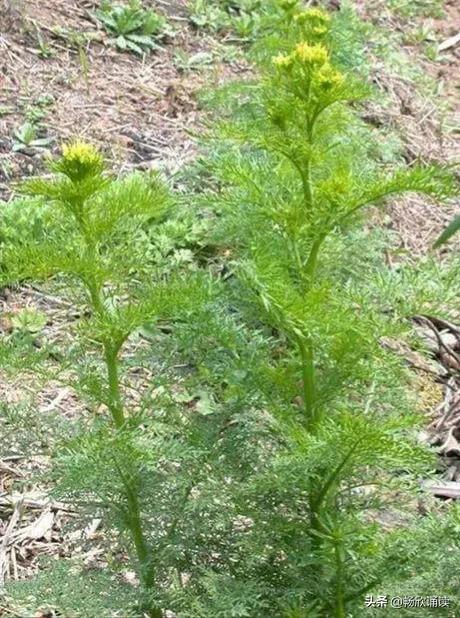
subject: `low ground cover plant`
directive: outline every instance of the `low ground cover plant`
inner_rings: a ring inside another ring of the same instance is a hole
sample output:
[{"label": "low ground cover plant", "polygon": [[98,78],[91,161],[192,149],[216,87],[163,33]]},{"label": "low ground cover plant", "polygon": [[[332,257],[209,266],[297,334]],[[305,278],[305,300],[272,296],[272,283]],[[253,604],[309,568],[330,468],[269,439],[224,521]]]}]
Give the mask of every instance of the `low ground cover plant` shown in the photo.
[{"label": "low ground cover plant", "polygon": [[169,30],[166,18],[153,10],[143,8],[141,0],[131,0],[128,4],[123,5],[104,2],[102,8],[95,12],[96,17],[107,31],[114,37],[113,42],[120,51],[131,51],[140,54],[158,47],[158,42],[168,34]]},{"label": "low ground cover plant", "polygon": [[51,145],[51,139],[44,137],[39,137],[39,128],[30,122],[26,122],[14,131],[14,142],[12,148],[13,152],[20,152],[35,149],[45,148]]},{"label": "low ground cover plant", "polygon": [[213,32],[231,32],[242,42],[252,41],[262,34],[264,16],[272,11],[272,2],[264,3],[259,0],[238,0],[232,1],[220,0],[211,4],[205,0],[194,0],[188,5],[190,23],[195,27],[209,30]]}]

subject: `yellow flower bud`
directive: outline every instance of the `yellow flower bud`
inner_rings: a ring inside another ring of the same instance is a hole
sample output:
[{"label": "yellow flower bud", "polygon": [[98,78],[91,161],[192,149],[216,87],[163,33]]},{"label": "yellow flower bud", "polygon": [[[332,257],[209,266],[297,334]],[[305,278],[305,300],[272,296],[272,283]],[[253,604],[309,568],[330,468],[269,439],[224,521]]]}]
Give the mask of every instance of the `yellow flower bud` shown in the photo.
[{"label": "yellow flower bud", "polygon": [[69,144],[63,144],[62,149],[63,156],[66,160],[70,160],[89,161],[97,157],[101,157],[96,147],[91,144],[81,141],[77,140]]},{"label": "yellow flower bud", "polygon": [[327,30],[327,27],[325,26],[316,26],[312,28],[313,35],[314,34],[320,36],[326,34]]},{"label": "yellow flower bud", "polygon": [[309,23],[313,25],[321,24],[321,25],[325,26],[329,24],[331,20],[330,16],[324,11],[318,8],[311,8],[303,11],[295,15],[294,18],[298,23],[302,24]]},{"label": "yellow flower bud", "polygon": [[293,62],[293,59],[291,55],[287,55],[279,54],[279,55],[273,58],[271,62],[275,65],[274,66],[280,69],[288,69],[292,66]]},{"label": "yellow flower bud", "polygon": [[55,168],[67,176],[73,181],[79,181],[89,177],[99,175],[104,169],[104,160],[102,155],[96,147],[88,143],[78,140],[62,146],[62,156],[61,160],[57,162]]},{"label": "yellow flower bud", "polygon": [[341,86],[344,82],[344,78],[343,74],[335,69],[328,63],[321,68],[318,72],[316,76],[317,81],[320,87],[325,90],[329,90],[333,88]]},{"label": "yellow flower bud", "polygon": [[327,49],[321,44],[317,44],[311,45],[305,42],[302,42],[296,46],[294,54],[295,54],[296,59],[306,65],[319,66],[323,65],[328,62],[329,56]]}]

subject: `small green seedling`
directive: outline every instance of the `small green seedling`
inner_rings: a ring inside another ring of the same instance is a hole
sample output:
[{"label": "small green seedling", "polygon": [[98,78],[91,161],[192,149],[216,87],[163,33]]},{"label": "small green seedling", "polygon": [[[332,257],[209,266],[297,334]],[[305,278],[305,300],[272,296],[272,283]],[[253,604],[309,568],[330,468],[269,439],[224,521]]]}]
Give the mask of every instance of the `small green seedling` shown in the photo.
[{"label": "small green seedling", "polygon": [[206,29],[216,33],[228,26],[228,16],[224,10],[219,6],[211,6],[204,0],[194,0],[194,1],[189,8],[189,22],[195,27],[199,29]]},{"label": "small green seedling", "polygon": [[38,24],[34,21],[33,23],[35,27],[37,40],[37,55],[43,59],[47,59],[53,57],[54,51],[51,45],[45,40],[43,36],[40,28]]},{"label": "small green seedling", "polygon": [[144,9],[140,0],[132,0],[126,5],[113,5],[106,3],[103,8],[95,12],[96,17],[110,34],[116,38],[111,39],[120,51],[131,51],[139,55],[158,47],[158,41],[170,34],[165,17],[150,9]]},{"label": "small green seedling", "polygon": [[11,316],[11,324],[14,331],[21,333],[34,335],[42,331],[47,322],[47,316],[42,312],[33,308],[25,308],[16,313]]},{"label": "small green seedling", "polygon": [[244,40],[249,40],[254,38],[260,28],[262,15],[261,8],[261,4],[259,0],[240,0],[234,1],[220,0],[214,3],[210,3],[205,0],[194,0],[189,9],[189,21],[197,28],[203,28],[215,32],[226,30],[234,30],[238,37]]},{"label": "small green seedling", "polygon": [[13,152],[23,152],[28,149],[35,148],[40,149],[48,147],[52,140],[49,138],[38,137],[38,131],[37,126],[30,122],[26,122],[14,131],[14,142],[12,148]]},{"label": "small green seedling", "polygon": [[195,54],[189,55],[184,51],[179,48],[175,54],[174,62],[178,70],[182,72],[198,71],[213,65],[213,54],[206,52],[199,52]]},{"label": "small green seedling", "polygon": [[34,100],[26,107],[25,112],[25,117],[28,122],[35,127],[40,126],[40,124],[44,119],[48,113],[50,108],[55,102],[54,97],[48,93],[44,93]]}]

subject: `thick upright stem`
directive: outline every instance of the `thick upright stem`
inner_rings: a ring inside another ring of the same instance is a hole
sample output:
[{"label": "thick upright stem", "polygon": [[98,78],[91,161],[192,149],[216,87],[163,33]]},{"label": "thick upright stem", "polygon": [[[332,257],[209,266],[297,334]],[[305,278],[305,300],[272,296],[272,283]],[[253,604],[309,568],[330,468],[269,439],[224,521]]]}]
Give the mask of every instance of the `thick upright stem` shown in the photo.
[{"label": "thick upright stem", "polygon": [[[155,581],[154,577],[155,573],[151,552],[145,537],[142,527],[142,523],[140,507],[138,497],[138,486],[137,477],[126,480],[125,485],[128,513],[128,525],[135,548],[137,557],[139,564],[139,573],[141,582],[144,590],[148,593],[154,589]],[[147,599],[146,607],[142,609],[148,614],[150,618],[162,618],[162,613],[161,609],[151,606],[151,604]]]},{"label": "thick upright stem", "polygon": [[[117,461],[116,466],[123,483],[126,502],[126,522],[134,545],[139,566],[139,575],[144,589],[147,593],[153,589],[155,584],[153,558],[143,530],[141,511],[139,500],[139,475],[136,469],[131,471],[130,461],[126,463],[127,470],[123,469]],[[118,367],[118,351],[105,343],[104,349],[109,389],[109,407],[116,429],[122,429],[125,423],[125,418],[120,387]],[[151,606],[147,599],[146,607],[142,610],[151,618],[162,618],[162,610]]]},{"label": "thick upright stem", "polygon": [[313,242],[304,270],[306,278],[312,283],[314,279],[315,274],[318,261],[319,252],[322,245],[325,239],[325,235],[321,235]]},{"label": "thick upright stem", "polygon": [[334,549],[336,573],[335,600],[335,614],[336,618],[346,618],[344,586],[344,575],[343,571],[344,567],[343,552],[342,543],[337,539],[335,543]]},{"label": "thick upright stem", "polygon": [[108,406],[117,430],[123,427],[125,420],[121,395],[118,371],[118,361],[117,354],[108,344],[104,344],[104,352],[107,371],[107,375],[109,391],[109,397]]},{"label": "thick upright stem", "polygon": [[[155,584],[153,561],[149,547],[143,531],[141,511],[139,501],[139,477],[136,470],[130,471],[129,461],[127,465],[128,470],[124,470],[117,464],[118,471],[124,486],[127,516],[126,521],[135,549],[139,567],[140,578],[144,589],[147,593],[153,589]],[[117,431],[125,426],[125,417],[121,392],[119,374],[119,362],[118,355],[120,347],[112,343],[104,342],[104,357],[106,366],[108,387],[108,407]],[[95,310],[103,318],[105,312],[104,305],[97,287],[91,287],[90,293]],[[162,618],[162,610],[152,606],[148,600],[142,611],[151,618]]]},{"label": "thick upright stem", "polygon": [[311,181],[311,165],[309,160],[305,163],[305,168],[301,175],[302,177],[302,182],[304,195],[304,199],[307,209],[311,209],[313,204],[313,193]]},{"label": "thick upright stem", "polygon": [[312,342],[304,339],[299,339],[298,344],[301,356],[302,370],[303,391],[304,407],[307,425],[312,431],[319,420],[318,415],[318,409],[316,399],[315,377],[314,354]]}]

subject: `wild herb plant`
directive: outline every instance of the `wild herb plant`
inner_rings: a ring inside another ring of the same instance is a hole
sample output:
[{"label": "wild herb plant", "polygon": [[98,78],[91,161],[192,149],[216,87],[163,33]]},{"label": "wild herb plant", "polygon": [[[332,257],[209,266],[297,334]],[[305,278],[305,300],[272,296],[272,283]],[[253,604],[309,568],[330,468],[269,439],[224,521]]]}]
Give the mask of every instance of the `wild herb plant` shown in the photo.
[{"label": "wild herb plant", "polygon": [[[416,420],[406,390],[401,363],[378,343],[380,335],[397,331],[397,321],[382,315],[379,295],[369,293],[363,279],[375,276],[376,249],[367,239],[361,215],[368,206],[380,206],[387,196],[404,191],[418,191],[440,199],[452,193],[452,179],[447,171],[434,167],[382,171],[371,158],[373,134],[359,120],[356,109],[370,91],[353,76],[340,70],[345,65],[333,44],[331,18],[317,9],[305,10],[302,24],[293,28],[261,80],[238,92],[239,123],[232,117],[216,156],[216,178],[205,177],[212,188],[210,203],[217,217],[191,225],[163,221],[169,197],[158,177],[134,175],[120,180],[109,177],[99,152],[81,143],[65,147],[63,157],[52,165],[53,176],[28,182],[24,189],[34,200],[8,206],[2,216],[30,213],[33,224],[24,235],[10,226],[2,231],[2,262],[7,281],[58,276],[83,311],[78,333],[86,355],[79,369],[79,387],[93,403],[94,416],[58,457],[61,495],[112,513],[134,547],[144,594],[143,610],[158,618],[168,609],[182,618],[361,616],[365,594],[390,584],[397,591],[427,550],[429,533],[418,535],[417,556],[398,555],[398,542],[410,547],[408,528],[418,520],[404,503],[412,500],[413,472],[429,467],[431,460],[411,437]],[[129,342],[148,341],[144,356],[157,380],[141,405],[127,401],[122,379],[137,362],[129,353]],[[195,258],[211,264],[227,283],[227,292],[208,306],[207,281],[196,274]],[[204,244],[202,228],[218,230],[214,246]],[[283,19],[292,20],[297,3],[283,2]],[[80,615],[103,610],[98,591],[95,600]],[[176,365],[186,374],[187,393],[175,372]],[[436,549],[429,547],[432,565]]]},{"label": "wild herb plant", "polygon": [[[171,203],[167,189],[158,176],[133,174],[121,180],[111,177],[107,172],[102,155],[93,147],[85,143],[77,142],[63,147],[63,156],[50,164],[52,176],[29,180],[21,190],[33,198],[30,202],[20,201],[21,209],[40,219],[40,226],[22,235],[12,233],[7,226],[2,233],[2,263],[6,282],[44,279],[60,275],[89,314],[80,326],[80,339],[90,344],[87,363],[91,372],[80,376],[81,387],[90,392],[98,407],[104,403],[110,417],[103,423],[97,415],[60,455],[64,469],[61,490],[69,497],[98,502],[91,495],[100,496],[100,507],[114,511],[122,530],[128,531],[137,560],[139,577],[144,592],[151,593],[146,608],[151,617],[161,616],[161,612],[150,597],[159,581],[156,572],[157,558],[152,552],[141,495],[145,485],[145,469],[160,453],[145,453],[145,437],[139,429],[143,417],[126,403],[121,384],[121,361],[126,340],[146,323],[195,305],[205,296],[206,284],[190,274],[186,283],[180,275],[173,276],[146,263],[144,245],[139,241],[141,230],[147,230],[165,215]],[[91,346],[97,351],[105,369],[105,375],[101,375],[91,353]],[[3,212],[4,222],[17,206],[13,201]],[[174,520],[178,514],[169,513]]]},{"label": "wild herb plant", "polygon": [[117,48],[123,51],[132,51],[140,55],[144,52],[158,48],[158,42],[168,34],[168,30],[166,18],[151,9],[144,9],[140,0],[131,0],[127,5],[114,5],[110,2],[104,2],[102,8],[94,13],[97,18],[108,32],[115,36],[114,42]]},{"label": "wild herb plant", "polygon": [[[360,131],[355,114],[347,104],[354,103],[368,96],[368,89],[352,76],[341,73],[331,63],[327,48],[321,44],[304,42],[297,45],[291,53],[278,55],[273,60],[274,70],[266,79],[261,88],[261,106],[257,111],[258,123],[253,122],[246,133],[243,128],[239,138],[251,142],[268,155],[265,160],[255,153],[247,168],[241,167],[241,179],[249,184],[251,164],[257,171],[270,161],[277,165],[275,171],[280,177],[279,193],[265,202],[263,184],[258,184],[256,174],[251,183],[255,204],[244,213],[252,221],[241,229],[248,236],[253,260],[246,276],[260,297],[261,306],[297,348],[301,359],[305,421],[312,429],[325,415],[316,398],[314,359],[314,316],[310,317],[308,298],[316,297],[327,306],[328,300],[321,288],[321,252],[329,237],[353,223],[362,211],[388,197],[405,191],[422,193],[442,201],[453,193],[455,183],[450,172],[437,166],[416,166],[386,174],[372,168],[355,137]],[[275,255],[268,247],[268,241],[275,237],[279,244]],[[270,231],[265,247],[259,235],[263,225],[264,232]]]},{"label": "wild herb plant", "polygon": [[[284,406],[272,407],[282,445],[248,497],[254,526],[250,553],[260,560],[247,558],[244,580],[256,588],[261,600],[284,616],[345,616],[361,607],[366,590],[374,590],[390,571],[398,571],[398,562],[387,563],[384,552],[385,536],[380,520],[384,503],[398,502],[396,493],[384,485],[410,483],[410,472],[429,460],[410,438],[415,416],[407,414],[405,419],[398,414],[405,407],[387,392],[391,384],[401,384],[396,361],[382,350],[378,340],[389,326],[359,283],[360,273],[350,259],[353,233],[367,208],[382,206],[387,198],[409,190],[442,202],[456,191],[451,171],[438,166],[380,169],[370,155],[373,133],[359,121],[356,108],[371,92],[353,73],[343,72],[333,61],[328,42],[331,18],[316,7],[291,16],[304,39],[273,57],[260,82],[238,90],[235,99],[241,121],[239,127],[234,116],[218,135],[225,139],[225,150],[218,165],[219,195],[214,197],[222,229],[220,240],[236,258],[233,266],[240,282],[239,294],[251,293],[255,309],[249,313],[254,324],[262,318],[279,339],[283,361],[279,367],[278,382],[292,383]],[[231,152],[231,139],[242,145]]]},{"label": "wild herb plant", "polygon": [[51,139],[44,137],[39,137],[39,130],[37,126],[31,122],[26,122],[14,131],[14,140],[12,148],[13,152],[21,152],[36,148],[37,149],[45,148],[49,146],[51,142]]},{"label": "wild herb plant", "polygon": [[252,41],[260,34],[263,17],[266,11],[266,4],[258,0],[220,0],[214,3],[210,3],[205,0],[193,0],[189,6],[189,18],[191,23],[198,28],[205,28],[214,32],[227,31],[233,31],[243,41]]}]

